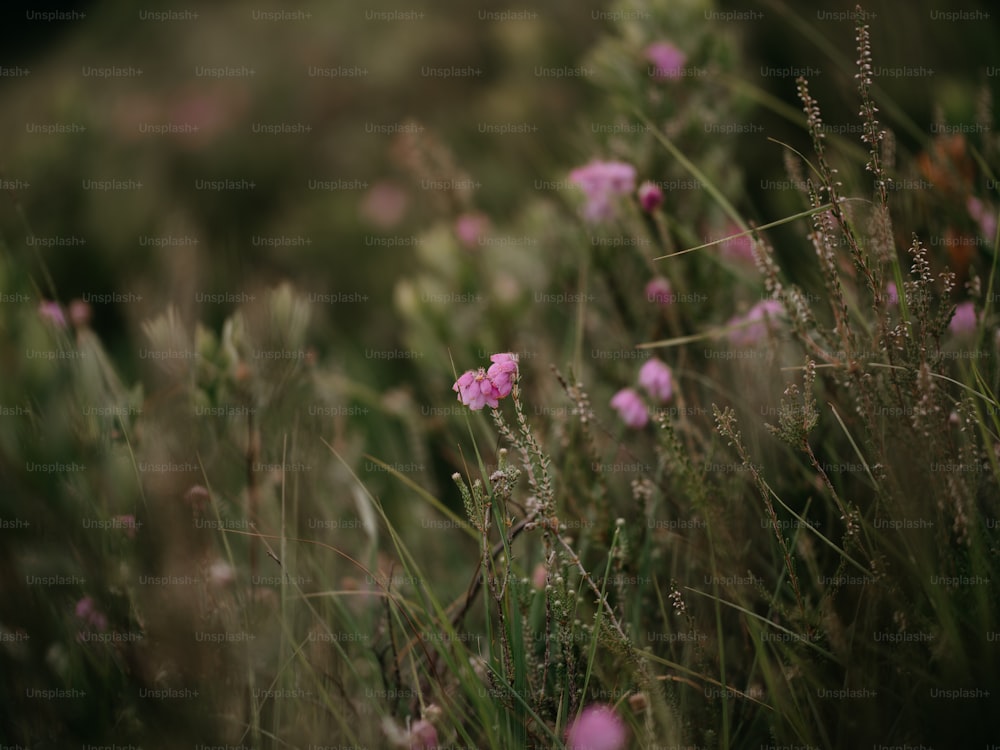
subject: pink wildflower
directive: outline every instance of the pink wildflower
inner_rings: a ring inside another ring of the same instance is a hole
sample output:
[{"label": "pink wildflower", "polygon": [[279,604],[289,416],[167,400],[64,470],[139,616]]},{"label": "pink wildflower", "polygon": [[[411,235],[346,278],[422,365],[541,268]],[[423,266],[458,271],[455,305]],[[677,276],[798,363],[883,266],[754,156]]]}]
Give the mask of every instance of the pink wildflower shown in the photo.
[{"label": "pink wildflower", "polygon": [[988,241],[992,243],[996,236],[997,226],[997,220],[996,211],[987,208],[980,199],[970,196],[967,201],[966,207],[969,215],[978,225],[981,233]]},{"label": "pink wildflower", "polygon": [[626,426],[633,429],[640,429],[646,425],[649,417],[647,408],[641,397],[634,389],[625,388],[615,393],[610,402],[611,407],[615,409]]},{"label": "pink wildflower", "polygon": [[566,745],[569,750],[622,750],[625,746],[627,737],[625,724],[610,705],[596,704],[584,709],[576,720],[572,722],[566,733]]},{"label": "pink wildflower", "polygon": [[647,361],[640,370],[638,378],[639,384],[653,397],[662,403],[668,402],[672,396],[672,373],[669,367],[660,360],[655,358]]},{"label": "pink wildflower", "polygon": [[91,306],[85,301],[81,299],[73,299],[69,305],[69,317],[73,324],[77,328],[84,328],[88,326],[92,316]]},{"label": "pink wildflower", "polygon": [[409,733],[409,746],[410,750],[436,750],[439,746],[438,734],[432,723],[424,719],[420,719],[411,725]]},{"label": "pink wildflower", "polygon": [[636,169],[625,162],[607,161],[593,161],[588,164],[573,170],[569,176],[569,180],[581,188],[586,198],[586,203],[583,209],[583,216],[588,222],[597,223],[614,218],[615,212],[613,201],[614,197],[631,193],[635,188]]},{"label": "pink wildflower", "polygon": [[686,54],[674,45],[668,42],[657,42],[647,47],[645,51],[646,58],[654,65],[649,70],[650,76],[662,80],[676,79],[683,76],[683,67],[687,59]]},{"label": "pink wildflower", "polygon": [[95,630],[102,632],[107,631],[108,623],[106,616],[98,610],[93,599],[89,596],[85,596],[78,601],[75,608],[75,615],[86,623]]},{"label": "pink wildflower", "polygon": [[647,180],[640,185],[637,192],[642,209],[648,213],[653,211],[663,203],[664,196],[661,188],[653,182]]},{"label": "pink wildflower", "polygon": [[497,409],[499,399],[508,396],[518,373],[517,355],[508,352],[491,355],[492,364],[488,370],[481,368],[464,372],[453,385],[453,390],[458,393],[458,400],[475,411],[481,409],[486,405]]},{"label": "pink wildflower", "polygon": [[645,294],[648,302],[655,302],[662,306],[670,305],[673,300],[672,288],[669,282],[665,277],[657,276],[650,280],[645,287]]},{"label": "pink wildflower", "polygon": [[736,316],[729,321],[729,326],[735,326],[734,330],[729,332],[729,339],[731,343],[737,346],[753,345],[760,341],[767,333],[770,328],[769,322],[783,315],[785,310],[780,302],[772,299],[762,301],[753,306],[744,316]]},{"label": "pink wildflower", "polygon": [[[745,235],[727,240],[720,245],[720,253],[724,258],[735,261],[753,264],[754,260],[752,248],[752,241],[750,235]],[[739,226],[731,222],[725,226],[725,236],[730,236],[738,234],[743,231]]]},{"label": "pink wildflower", "polygon": [[362,200],[360,212],[365,219],[381,229],[389,229],[398,224],[405,216],[409,203],[409,197],[405,190],[396,183],[387,180],[376,183],[366,194]]},{"label": "pink wildflower", "polygon": [[457,218],[454,225],[454,232],[463,246],[470,249],[474,248],[479,244],[480,240],[488,231],[490,227],[490,220],[485,214],[477,212],[466,212]]},{"label": "pink wildflower", "polygon": [[887,301],[889,306],[897,306],[899,299],[898,290],[894,282],[891,281],[886,284]]},{"label": "pink wildflower", "polygon": [[492,364],[487,372],[487,376],[492,382],[499,398],[505,398],[510,392],[514,381],[518,373],[518,364],[517,355],[510,353],[499,353],[491,356]]},{"label": "pink wildflower", "polygon": [[52,301],[43,301],[39,306],[38,311],[41,318],[46,321],[60,328],[65,328],[67,324],[66,318],[59,303]]},{"label": "pink wildflower", "polygon": [[122,515],[114,516],[114,521],[123,529],[126,536],[130,539],[134,539],[136,536],[138,525],[134,515],[130,514],[126,514]]},{"label": "pink wildflower", "polygon": [[964,302],[957,305],[955,312],[949,324],[949,330],[956,335],[962,335],[973,332],[977,325],[978,321],[973,302]]}]

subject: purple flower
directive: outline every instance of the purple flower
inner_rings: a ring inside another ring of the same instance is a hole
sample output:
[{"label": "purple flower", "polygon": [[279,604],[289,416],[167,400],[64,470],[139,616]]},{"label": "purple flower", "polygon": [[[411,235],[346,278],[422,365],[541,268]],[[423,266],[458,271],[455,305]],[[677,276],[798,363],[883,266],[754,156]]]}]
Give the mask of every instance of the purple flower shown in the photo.
[{"label": "purple flower", "polygon": [[744,316],[736,316],[729,321],[728,325],[735,328],[728,333],[729,341],[737,346],[753,345],[762,339],[771,327],[768,323],[784,315],[784,309],[780,301],[771,299],[762,301],[753,306]]},{"label": "purple flower", "polygon": [[98,610],[93,599],[89,596],[85,596],[78,601],[75,608],[75,615],[86,623],[95,630],[102,632],[107,631],[108,623],[106,616],[102,612]]},{"label": "purple flower", "polygon": [[661,80],[676,79],[683,76],[683,67],[687,59],[686,54],[670,42],[657,42],[647,47],[645,51],[646,58],[655,66],[649,72],[651,76]]},{"label": "purple flower", "polygon": [[616,393],[610,401],[611,407],[615,409],[626,426],[633,429],[641,429],[647,424],[649,416],[647,408],[639,394],[633,388],[624,388]]},{"label": "purple flower", "polygon": [[642,183],[639,187],[637,193],[642,209],[648,213],[654,210],[662,204],[664,198],[662,189],[654,183],[647,180]]},{"label": "purple flower", "polygon": [[645,294],[648,302],[655,302],[662,306],[670,305],[673,300],[672,288],[669,282],[665,277],[657,276],[650,280],[645,287]]},{"label": "purple flower", "polygon": [[974,331],[978,323],[977,317],[974,306],[972,302],[964,302],[957,305],[955,312],[949,324],[949,330],[956,335],[963,335]]},{"label": "purple flower", "polygon": [[575,184],[583,190],[586,200],[582,215],[588,222],[597,223],[615,218],[615,211],[613,200],[616,196],[630,194],[635,188],[636,169],[632,166],[623,162],[595,160],[584,166],[573,170],[569,176],[569,181]]},{"label": "purple flower", "polygon": [[668,402],[672,396],[672,373],[669,367],[660,360],[655,358],[647,361],[640,370],[638,378],[639,385],[653,397],[662,403]]},{"label": "purple flower", "polygon": [[889,306],[897,306],[899,299],[898,290],[894,282],[890,281],[886,286],[887,302]]},{"label": "purple flower", "polygon": [[66,328],[67,324],[66,318],[59,303],[52,301],[43,301],[39,306],[38,311],[40,316],[44,320],[60,328]]},{"label": "purple flower", "polygon": [[625,746],[627,737],[625,724],[610,705],[592,704],[583,710],[577,719],[571,723],[566,734],[566,743],[568,750],[622,750]]}]

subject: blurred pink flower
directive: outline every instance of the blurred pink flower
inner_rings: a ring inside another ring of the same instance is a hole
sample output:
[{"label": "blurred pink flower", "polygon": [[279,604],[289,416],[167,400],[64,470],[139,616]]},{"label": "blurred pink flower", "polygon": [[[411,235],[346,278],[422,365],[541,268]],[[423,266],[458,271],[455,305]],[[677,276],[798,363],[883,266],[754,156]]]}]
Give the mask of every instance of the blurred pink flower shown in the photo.
[{"label": "blurred pink flower", "polygon": [[762,301],[753,306],[744,316],[736,316],[730,319],[728,325],[736,327],[728,333],[728,338],[732,344],[738,346],[753,345],[762,339],[772,327],[769,323],[784,315],[784,309],[780,301],[771,299]]},{"label": "blurred pink flower", "polygon": [[44,301],[39,305],[38,312],[42,319],[60,328],[66,328],[67,324],[65,315],[59,303],[52,301]]},{"label": "blurred pink flower", "polygon": [[951,332],[956,335],[962,335],[973,332],[978,324],[978,320],[973,302],[964,302],[957,305],[956,309],[948,327]]},{"label": "blurred pink flower", "polygon": [[69,317],[75,327],[79,328],[83,328],[88,326],[92,316],[92,310],[90,305],[85,301],[81,299],[73,299],[69,305]]},{"label": "blurred pink flower", "polygon": [[491,356],[492,364],[487,372],[487,376],[492,382],[497,391],[499,398],[505,398],[510,392],[514,381],[518,373],[518,364],[517,355],[510,353],[499,353]]},{"label": "blurred pink flower", "polygon": [[899,299],[898,290],[894,281],[889,281],[886,286],[887,302],[889,306],[894,306],[898,304]]},{"label": "blurred pink flower", "polygon": [[581,188],[586,198],[586,203],[583,209],[583,216],[588,222],[597,223],[615,218],[615,211],[613,200],[616,196],[630,194],[635,188],[636,169],[625,162],[595,160],[584,166],[573,170],[569,176],[569,181]]},{"label": "blurred pink flower", "polygon": [[592,704],[583,710],[579,716],[570,725],[566,734],[566,743],[568,750],[621,750],[625,747],[627,736],[625,724],[612,707],[604,704]]},{"label": "blurred pink flower", "polygon": [[[752,248],[752,241],[750,235],[745,235],[727,240],[720,245],[720,253],[722,257],[730,260],[754,264],[754,260]],[[723,236],[730,236],[738,234],[743,231],[738,225],[733,222],[729,222],[725,227]]]},{"label": "blurred pink flower", "polygon": [[424,719],[420,719],[411,725],[409,733],[409,746],[410,750],[436,750],[439,746],[438,736],[435,727],[428,721]]},{"label": "blurred pink flower", "polygon": [[467,248],[474,248],[478,245],[480,240],[490,229],[490,220],[485,214],[478,212],[467,212],[459,216],[455,221],[454,230],[460,242]]},{"label": "blurred pink flower", "polygon": [[650,280],[645,287],[645,294],[648,302],[655,302],[662,306],[667,306],[671,304],[673,299],[672,288],[669,282],[665,277],[657,276]]},{"label": "blurred pink flower", "polygon": [[647,47],[645,51],[646,58],[654,65],[648,72],[652,77],[662,80],[679,78],[683,76],[683,67],[687,59],[686,54],[670,42],[657,42]]},{"label": "blurred pink flower", "polygon": [[654,358],[647,361],[640,370],[638,378],[639,385],[653,397],[662,403],[668,402],[672,396],[672,373],[669,367],[659,359]]},{"label": "blurred pink flower", "polygon": [[404,189],[392,181],[385,180],[374,184],[361,201],[360,212],[363,218],[381,229],[388,229],[398,224],[404,217],[409,204],[409,196]]},{"label": "blurred pink flower", "polygon": [[648,213],[653,211],[663,203],[664,196],[661,188],[651,181],[646,180],[638,188],[638,196],[642,209]]},{"label": "blurred pink flower", "polygon": [[75,607],[75,615],[86,623],[91,628],[100,632],[107,631],[108,623],[106,616],[98,610],[93,599],[89,596],[85,596],[78,601]]},{"label": "blurred pink flower", "polygon": [[633,388],[624,388],[617,392],[610,401],[611,407],[615,409],[626,426],[633,429],[642,429],[647,423],[649,417],[647,407],[638,393]]},{"label": "blurred pink flower", "polygon": [[997,216],[995,210],[987,208],[980,199],[970,196],[967,201],[967,210],[971,218],[976,221],[983,236],[992,244],[996,236],[997,226]]},{"label": "blurred pink flower", "polygon": [[135,516],[131,514],[116,515],[114,519],[120,526],[128,538],[133,539],[136,537],[137,527]]}]

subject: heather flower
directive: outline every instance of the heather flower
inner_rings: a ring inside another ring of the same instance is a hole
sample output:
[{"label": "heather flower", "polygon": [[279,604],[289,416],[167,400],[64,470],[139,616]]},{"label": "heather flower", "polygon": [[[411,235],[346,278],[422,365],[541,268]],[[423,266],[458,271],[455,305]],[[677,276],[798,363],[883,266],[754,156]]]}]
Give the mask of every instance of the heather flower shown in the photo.
[{"label": "heather flower", "polygon": [[453,386],[453,390],[459,393],[458,399],[473,410],[479,410],[488,405],[495,409],[498,405],[499,394],[492,381],[488,378],[485,368],[478,368],[478,370],[468,370],[460,376]]},{"label": "heather flower", "polygon": [[612,397],[610,404],[618,413],[623,422],[630,428],[640,429],[647,424],[649,416],[647,408],[641,397],[634,389],[626,388],[620,390]]},{"label": "heather flower", "polygon": [[635,188],[636,169],[625,162],[607,161],[593,161],[587,165],[573,170],[568,179],[583,190],[586,200],[582,215],[588,222],[597,223],[612,219],[615,214],[613,199],[617,196],[630,194]]},{"label": "heather flower", "polygon": [[511,391],[514,380],[517,376],[518,372],[517,355],[510,353],[499,353],[491,356],[492,364],[487,372],[487,376],[492,382],[500,398],[506,397]]},{"label": "heather flower", "polygon": [[956,335],[961,335],[973,332],[977,325],[978,321],[973,302],[964,302],[957,305],[955,312],[949,324],[949,330]]},{"label": "heather flower", "polygon": [[102,632],[107,631],[108,623],[106,616],[99,610],[98,610],[94,601],[91,597],[85,596],[78,601],[75,607],[75,615],[86,623],[95,630]]},{"label": "heather flower", "polygon": [[676,79],[683,76],[683,67],[687,59],[686,54],[674,45],[668,42],[657,42],[647,47],[645,51],[646,58],[655,66],[649,71],[651,76],[661,80]]},{"label": "heather flower", "polygon": [[886,288],[889,306],[897,306],[899,299],[898,290],[894,282],[891,281],[887,283]]},{"label": "heather flower", "polygon": [[490,229],[490,221],[485,214],[478,212],[467,212],[459,216],[455,221],[454,230],[461,244],[467,248],[474,248],[478,245],[481,238]]},{"label": "heather flower", "polygon": [[625,724],[610,705],[595,704],[585,708],[568,729],[566,735],[566,745],[569,750],[622,750],[625,746],[627,738]]},{"label": "heather flower", "polygon": [[644,389],[654,398],[665,404],[672,398],[672,374],[670,368],[660,360],[655,358],[647,361],[640,370],[638,378],[639,384]]},{"label": "heather flower", "polygon": [[662,204],[664,198],[662,189],[654,183],[647,180],[640,185],[637,192],[640,204],[643,210],[650,213]]},{"label": "heather flower", "polygon": [[967,201],[967,212],[972,219],[976,221],[983,236],[988,240],[992,242],[996,236],[997,226],[997,219],[996,212],[987,208],[980,199],[970,196]]},{"label": "heather flower", "polygon": [[420,719],[411,725],[409,733],[409,750],[436,750],[439,745],[437,732],[433,725],[428,721],[424,719]]},{"label": "heather flower", "polygon": [[753,345],[762,339],[770,328],[769,322],[783,315],[784,311],[782,304],[777,300],[764,300],[755,305],[743,316],[736,316],[729,321],[729,325],[735,327],[728,335],[731,343],[738,346]]},{"label": "heather flower", "polygon": [[[720,252],[722,257],[730,260],[754,264],[754,260],[752,248],[752,241],[750,235],[745,235],[737,237],[733,237],[720,244]],[[739,226],[732,222],[726,225],[724,236],[730,236],[742,233],[742,231]]]},{"label": "heather flower", "polygon": [[670,305],[673,299],[672,287],[667,279],[661,276],[657,276],[650,280],[645,287],[645,294],[648,302],[655,302],[662,306]]},{"label": "heather flower", "polygon": [[499,399],[508,396],[518,373],[517,356],[511,353],[499,353],[491,356],[492,364],[488,371],[483,368],[467,371],[461,375],[452,387],[459,394],[457,399],[474,410],[482,409],[486,404],[497,409]]},{"label": "heather flower", "polygon": [[44,301],[39,305],[38,312],[42,319],[60,328],[65,328],[67,324],[66,318],[59,303],[52,301]]}]

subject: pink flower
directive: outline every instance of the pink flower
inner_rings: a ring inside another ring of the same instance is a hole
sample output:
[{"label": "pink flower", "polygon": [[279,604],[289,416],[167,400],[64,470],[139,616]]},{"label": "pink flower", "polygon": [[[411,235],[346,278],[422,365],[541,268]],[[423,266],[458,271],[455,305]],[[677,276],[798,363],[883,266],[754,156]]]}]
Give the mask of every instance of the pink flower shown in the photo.
[{"label": "pink flower", "polygon": [[667,279],[658,275],[648,282],[645,288],[645,294],[648,302],[655,302],[662,306],[666,306],[670,305],[673,299],[672,287]]},{"label": "pink flower", "polygon": [[728,333],[729,341],[737,346],[753,345],[762,339],[772,327],[770,322],[784,315],[784,309],[780,301],[771,299],[762,301],[753,306],[744,316],[737,316],[731,319],[728,325],[736,327]]},{"label": "pink flower", "polygon": [[638,196],[642,209],[648,213],[653,211],[663,203],[663,191],[659,186],[652,182],[647,180],[640,185],[638,189]]},{"label": "pink flower", "polygon": [[462,245],[471,249],[477,246],[481,238],[490,228],[490,220],[485,214],[477,212],[467,212],[457,217],[454,227],[455,233]]},{"label": "pink flower", "polygon": [[971,218],[976,221],[982,234],[988,241],[992,243],[996,237],[997,225],[997,220],[996,211],[988,209],[978,198],[970,196],[967,201],[967,211]]},{"label": "pink flower", "polygon": [[518,373],[517,355],[508,352],[491,355],[492,364],[488,371],[483,368],[467,371],[460,376],[453,386],[453,390],[458,393],[458,400],[475,411],[481,409],[486,405],[497,409],[499,399],[508,396]]},{"label": "pink flower", "polygon": [[411,725],[409,733],[409,746],[410,750],[436,750],[439,745],[438,736],[435,728],[430,722],[424,719],[420,719]]},{"label": "pink flower", "polygon": [[897,306],[899,299],[898,290],[894,282],[890,281],[886,286],[887,302],[889,306]]},{"label": "pink flower", "polygon": [[403,219],[409,205],[409,197],[405,190],[396,183],[389,181],[379,181],[367,192],[362,201],[360,211],[363,217],[373,224],[381,229],[389,229],[396,225]]},{"label": "pink flower", "polygon": [[668,402],[672,396],[672,373],[669,367],[660,360],[655,358],[647,361],[640,370],[638,378],[639,385],[651,395],[662,403]]},{"label": "pink flower", "polygon": [[69,317],[75,327],[79,328],[83,328],[88,326],[92,316],[91,306],[85,301],[81,299],[75,299],[70,302],[69,309]]},{"label": "pink flower", "polygon": [[594,704],[584,709],[568,729],[566,735],[566,743],[568,750],[622,750],[625,746],[627,737],[625,724],[610,705]]},{"label": "pink flower", "polygon": [[949,330],[956,335],[963,335],[974,331],[978,323],[977,317],[973,302],[964,302],[957,305],[955,312],[949,324]]},{"label": "pink flower", "polygon": [[[745,235],[727,240],[720,245],[720,254],[726,259],[753,264],[754,260],[752,249],[752,241],[750,235]],[[739,226],[732,222],[726,224],[724,236],[730,236],[738,234],[743,231]]]},{"label": "pink flower", "polygon": [[661,80],[676,79],[683,76],[683,67],[687,59],[686,54],[674,45],[668,42],[657,42],[647,47],[645,51],[646,58],[655,66],[649,70],[649,74],[653,77]]},{"label": "pink flower", "polygon": [[136,537],[137,529],[137,523],[134,515],[130,514],[126,514],[122,515],[114,516],[114,520],[121,527],[128,538],[133,539]]},{"label": "pink flower", "polygon": [[491,356],[492,364],[487,372],[487,376],[493,383],[499,398],[506,397],[511,391],[514,379],[516,379],[518,372],[518,364],[517,355],[510,353],[499,353]]},{"label": "pink flower", "polygon": [[92,628],[98,631],[102,632],[107,630],[108,624],[106,616],[98,610],[93,599],[89,596],[85,596],[78,601],[75,608],[75,615],[86,623]]},{"label": "pink flower", "polygon": [[44,301],[39,305],[38,312],[42,319],[60,328],[65,328],[67,324],[66,318],[59,303],[52,301]]},{"label": "pink flower", "polygon": [[586,203],[583,209],[583,216],[588,222],[597,223],[615,218],[613,200],[616,196],[630,194],[635,188],[636,169],[627,163],[612,161],[604,162],[595,160],[587,165],[573,170],[569,176],[569,180],[581,188],[585,195]]},{"label": "pink flower", "polygon": [[626,426],[633,429],[641,429],[647,424],[649,416],[647,408],[641,397],[634,389],[625,388],[615,393],[610,402],[611,407],[615,409]]}]

